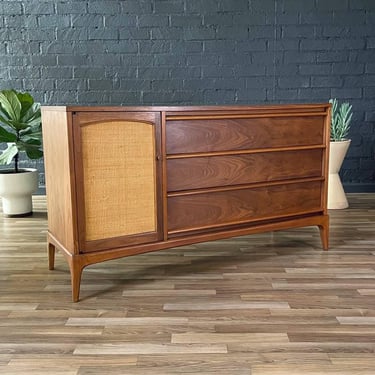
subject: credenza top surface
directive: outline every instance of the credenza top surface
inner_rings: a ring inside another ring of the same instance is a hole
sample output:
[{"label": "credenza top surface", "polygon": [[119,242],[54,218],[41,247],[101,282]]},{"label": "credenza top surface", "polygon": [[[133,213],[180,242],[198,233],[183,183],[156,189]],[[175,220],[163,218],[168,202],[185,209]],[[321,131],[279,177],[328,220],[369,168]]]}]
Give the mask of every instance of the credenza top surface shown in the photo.
[{"label": "credenza top surface", "polygon": [[331,106],[329,103],[311,103],[307,104],[288,104],[266,105],[257,105],[253,106],[247,105],[226,105],[220,106],[216,105],[206,106],[130,106],[80,106],[76,105],[68,106],[42,106],[43,111],[83,112],[85,111],[96,112],[110,111],[117,112],[166,112],[167,114],[171,114],[185,112],[221,112],[236,111],[240,112],[245,111],[268,112],[276,111],[289,112],[287,111],[298,112],[309,112],[324,111]]}]

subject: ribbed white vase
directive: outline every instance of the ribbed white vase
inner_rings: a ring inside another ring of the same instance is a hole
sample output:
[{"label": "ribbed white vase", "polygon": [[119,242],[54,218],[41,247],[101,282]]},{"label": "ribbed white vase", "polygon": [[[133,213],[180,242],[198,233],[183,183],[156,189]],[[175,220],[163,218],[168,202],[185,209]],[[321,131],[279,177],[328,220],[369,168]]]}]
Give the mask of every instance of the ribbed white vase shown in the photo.
[{"label": "ribbed white vase", "polygon": [[351,140],[347,140],[343,141],[330,141],[329,167],[328,190],[328,198],[327,209],[343,209],[349,207],[348,202],[342,184],[339,174],[340,169],[350,144]]},{"label": "ribbed white vase", "polygon": [[3,213],[7,216],[11,217],[22,216],[26,216],[32,214],[32,195],[38,188],[38,171],[35,169],[22,169],[20,173],[12,173],[12,171],[6,170],[0,171],[0,195],[2,198]]}]

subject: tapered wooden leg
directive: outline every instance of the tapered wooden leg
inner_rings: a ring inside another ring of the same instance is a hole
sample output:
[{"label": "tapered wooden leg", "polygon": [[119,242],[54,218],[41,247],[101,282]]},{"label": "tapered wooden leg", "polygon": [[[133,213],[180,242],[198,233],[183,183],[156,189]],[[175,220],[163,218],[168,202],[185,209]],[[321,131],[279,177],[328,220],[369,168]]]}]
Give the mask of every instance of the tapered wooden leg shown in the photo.
[{"label": "tapered wooden leg", "polygon": [[55,253],[56,249],[54,245],[52,243],[48,243],[48,254],[49,270],[54,270],[55,257]]},{"label": "tapered wooden leg", "polygon": [[329,220],[328,216],[326,216],[324,221],[325,222],[320,225],[318,225],[320,233],[321,240],[323,249],[326,250],[328,250],[329,246]]},{"label": "tapered wooden leg", "polygon": [[78,302],[79,300],[80,288],[82,272],[84,267],[78,258],[72,258],[69,262],[70,271],[71,275],[71,279],[72,297],[73,302]]}]

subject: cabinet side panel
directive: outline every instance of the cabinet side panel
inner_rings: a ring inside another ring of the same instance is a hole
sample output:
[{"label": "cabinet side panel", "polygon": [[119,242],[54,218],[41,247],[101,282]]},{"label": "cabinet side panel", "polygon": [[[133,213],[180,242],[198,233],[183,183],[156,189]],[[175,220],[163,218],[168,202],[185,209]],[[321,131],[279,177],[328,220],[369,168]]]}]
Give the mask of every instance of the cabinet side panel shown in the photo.
[{"label": "cabinet side panel", "polygon": [[48,225],[49,232],[71,253],[75,253],[74,242],[74,234],[71,181],[72,173],[70,163],[70,156],[68,120],[68,114],[64,111],[60,110],[42,109],[43,145],[44,153],[46,189],[47,195]]},{"label": "cabinet side panel", "polygon": [[155,188],[156,184],[155,147],[155,133],[153,124],[136,121],[119,121],[98,122],[93,124],[82,126],[81,133],[85,214],[85,237],[86,241],[150,232],[155,232],[157,228],[157,209]]}]

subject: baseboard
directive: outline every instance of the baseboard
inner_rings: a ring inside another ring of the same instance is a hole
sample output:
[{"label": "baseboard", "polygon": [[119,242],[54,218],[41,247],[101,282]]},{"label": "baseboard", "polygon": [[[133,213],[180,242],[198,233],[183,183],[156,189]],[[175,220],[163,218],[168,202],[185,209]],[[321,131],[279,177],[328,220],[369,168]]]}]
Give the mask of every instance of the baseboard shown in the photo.
[{"label": "baseboard", "polygon": [[343,183],[343,186],[346,193],[374,193],[375,191],[375,183]]},{"label": "baseboard", "polygon": [[36,193],[34,194],[37,195],[46,195],[46,190],[45,186],[39,186],[39,187]]}]

